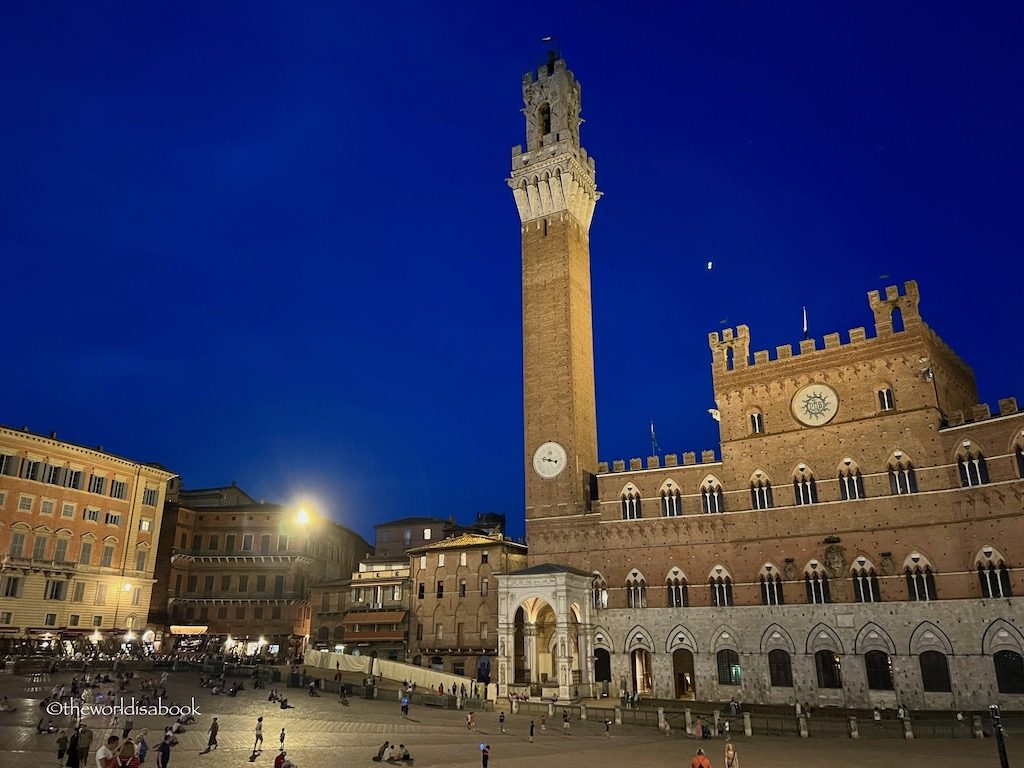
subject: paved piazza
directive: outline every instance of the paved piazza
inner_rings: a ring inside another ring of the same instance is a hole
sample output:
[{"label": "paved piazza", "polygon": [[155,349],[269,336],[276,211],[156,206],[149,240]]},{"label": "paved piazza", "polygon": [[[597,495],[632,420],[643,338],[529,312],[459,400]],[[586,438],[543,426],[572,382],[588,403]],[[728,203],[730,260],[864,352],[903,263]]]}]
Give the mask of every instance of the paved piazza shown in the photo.
[{"label": "paved piazza", "polygon": [[[507,735],[501,735],[496,713],[478,713],[475,734],[466,729],[464,713],[415,706],[406,721],[400,717],[398,702],[354,699],[347,708],[331,695],[311,699],[303,690],[285,690],[296,709],[282,710],[266,701],[266,691],[245,690],[236,697],[214,696],[199,687],[197,674],[171,674],[168,693],[173,703],[186,703],[194,695],[201,714],[196,725],[189,726],[172,753],[170,768],[198,765],[214,768],[249,765],[256,716],[264,716],[264,749],[254,765],[272,768],[282,726],[287,729],[286,749],[298,768],[319,768],[327,757],[331,768],[355,765],[377,766],[370,759],[384,739],[406,743],[418,766],[480,766],[479,743],[490,743],[493,768],[552,766],[563,768],[634,768],[638,766],[688,766],[698,743],[678,734],[663,736],[650,727],[613,726],[610,739],[605,737],[600,721],[572,722],[570,737],[562,736],[560,722],[548,725],[547,733],[540,733],[539,719],[535,743],[528,743],[529,715],[507,715]],[[947,768],[999,765],[992,740],[891,740],[808,739],[740,736],[736,741],[743,768],[792,768],[796,766],[842,766],[940,765]],[[42,710],[37,706],[55,682],[69,681],[70,674],[59,674],[37,681],[20,676],[0,675],[0,693],[19,707],[16,713],[0,713],[0,749],[17,755],[0,761],[0,765],[56,766],[56,735],[38,735],[35,727]],[[135,729],[148,728],[151,747],[173,718],[136,717]],[[219,750],[199,756],[206,743],[206,732],[214,715],[220,719]],[[714,768],[724,765],[722,740],[703,741]],[[88,720],[95,731],[94,748],[112,731],[103,717],[93,716]],[[1012,766],[1022,756],[1013,754],[1019,746],[1010,742]],[[151,752],[144,765],[155,767],[155,755]],[[95,766],[95,749],[89,755],[88,768]]]}]

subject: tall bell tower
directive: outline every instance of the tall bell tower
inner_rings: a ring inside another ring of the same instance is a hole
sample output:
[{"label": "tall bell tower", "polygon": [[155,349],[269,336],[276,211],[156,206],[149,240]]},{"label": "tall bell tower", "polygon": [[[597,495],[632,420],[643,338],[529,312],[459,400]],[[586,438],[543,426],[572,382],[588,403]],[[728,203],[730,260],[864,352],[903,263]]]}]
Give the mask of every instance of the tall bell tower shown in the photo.
[{"label": "tall bell tower", "polygon": [[521,219],[526,500],[527,530],[537,529],[539,521],[585,513],[591,510],[593,476],[597,463],[597,448],[589,244],[589,228],[599,195],[595,180],[595,162],[579,144],[581,87],[562,59],[552,52],[538,72],[524,75],[522,87],[526,128],[526,148],[517,145],[512,151],[511,186]]}]

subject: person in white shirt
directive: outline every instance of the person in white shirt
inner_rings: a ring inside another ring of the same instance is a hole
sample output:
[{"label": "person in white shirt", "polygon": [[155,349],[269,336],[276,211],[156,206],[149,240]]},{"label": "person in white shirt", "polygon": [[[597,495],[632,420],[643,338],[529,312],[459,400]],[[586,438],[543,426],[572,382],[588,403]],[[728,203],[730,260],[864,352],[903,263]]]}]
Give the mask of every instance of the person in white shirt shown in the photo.
[{"label": "person in white shirt", "polygon": [[116,768],[117,764],[115,756],[118,750],[118,744],[119,740],[117,736],[109,736],[105,744],[97,750],[96,757],[97,768]]}]

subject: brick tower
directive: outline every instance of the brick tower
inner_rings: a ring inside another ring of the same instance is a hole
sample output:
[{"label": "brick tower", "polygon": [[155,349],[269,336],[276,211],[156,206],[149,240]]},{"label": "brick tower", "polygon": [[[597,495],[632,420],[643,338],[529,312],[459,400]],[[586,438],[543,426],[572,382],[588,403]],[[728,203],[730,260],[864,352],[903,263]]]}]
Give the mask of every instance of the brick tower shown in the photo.
[{"label": "brick tower", "polygon": [[526,468],[526,516],[528,533],[541,533],[556,522],[553,518],[582,514],[591,510],[593,475],[597,467],[597,448],[589,246],[589,230],[596,201],[595,163],[579,145],[581,87],[560,57],[552,52],[538,72],[524,75],[522,87],[526,125],[526,148],[513,147],[512,174],[509,180],[521,220],[522,246],[525,464]]}]

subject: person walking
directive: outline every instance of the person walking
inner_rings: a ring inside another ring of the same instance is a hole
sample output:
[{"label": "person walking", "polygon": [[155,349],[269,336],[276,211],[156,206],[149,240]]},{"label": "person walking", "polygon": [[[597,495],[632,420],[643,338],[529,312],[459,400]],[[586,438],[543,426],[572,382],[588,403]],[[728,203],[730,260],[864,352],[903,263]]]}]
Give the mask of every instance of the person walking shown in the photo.
[{"label": "person walking", "polygon": [[286,737],[286,731],[284,727],[282,727],[279,737],[280,743],[280,747],[283,751]]},{"label": "person walking", "polygon": [[84,726],[79,734],[78,745],[79,764],[86,764],[93,737],[93,733],[88,726]]},{"label": "person walking", "polygon": [[546,732],[546,715],[542,715],[541,720],[541,732]]},{"label": "person walking", "polygon": [[140,732],[139,738],[136,745],[140,764],[142,766],[145,762],[146,756],[149,750],[149,745],[146,737],[148,732],[147,729],[142,729]]},{"label": "person walking", "polygon": [[484,743],[481,747],[481,752],[482,768],[488,768],[489,756],[490,750],[490,746]]},{"label": "person walking", "polygon": [[75,728],[73,731],[69,740],[67,756],[66,768],[80,768],[79,755],[78,748],[79,728]]},{"label": "person walking", "polygon": [[709,760],[706,756],[702,748],[698,748],[694,757],[691,762],[691,768],[711,768],[711,764]]},{"label": "person walking", "polygon": [[569,736],[570,724],[568,711],[563,711],[562,717],[563,729],[563,735]]},{"label": "person walking", "polygon": [[533,744],[535,733],[535,721],[531,719],[529,729],[529,741]]},{"label": "person walking", "polygon": [[694,727],[694,734],[696,740],[703,740],[703,722],[701,717],[697,717]]},{"label": "person walking", "polygon": [[157,757],[157,768],[167,768],[169,762],[171,751],[171,735],[165,735],[163,741],[156,747]]},{"label": "person walking", "polygon": [[612,723],[611,719],[606,718],[604,722],[605,728],[605,737],[608,738],[610,737],[610,728]]},{"label": "person walking", "polygon": [[257,754],[262,751],[263,735],[263,716],[258,717],[255,729],[255,739],[254,743],[253,754]]},{"label": "person walking", "polygon": [[725,768],[739,768],[738,755],[737,751],[731,742],[732,741],[727,741],[725,748]]},{"label": "person walking", "polygon": [[499,721],[500,731],[503,735],[506,733],[505,726],[505,713],[502,711],[499,716]]},{"label": "person walking", "polygon": [[58,763],[63,762],[68,745],[68,737],[66,731],[62,730],[57,739],[57,755]]},{"label": "person walking", "polygon": [[99,747],[96,756],[96,762],[97,768],[115,768],[118,764],[115,756],[118,750],[118,744],[119,740],[116,735],[110,735],[107,739],[105,744]]},{"label": "person walking", "polygon": [[219,730],[219,725],[218,718],[214,717],[208,732],[209,735],[206,749],[204,753],[207,753],[214,749],[217,749],[218,745],[217,737]]}]

